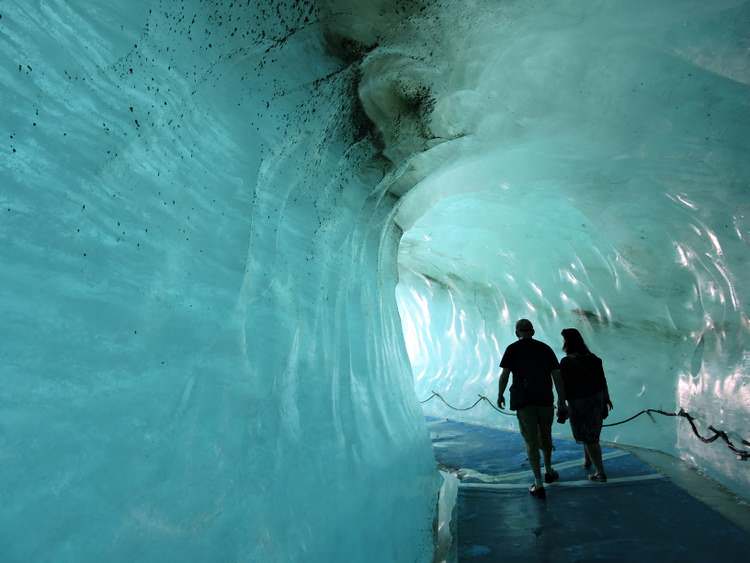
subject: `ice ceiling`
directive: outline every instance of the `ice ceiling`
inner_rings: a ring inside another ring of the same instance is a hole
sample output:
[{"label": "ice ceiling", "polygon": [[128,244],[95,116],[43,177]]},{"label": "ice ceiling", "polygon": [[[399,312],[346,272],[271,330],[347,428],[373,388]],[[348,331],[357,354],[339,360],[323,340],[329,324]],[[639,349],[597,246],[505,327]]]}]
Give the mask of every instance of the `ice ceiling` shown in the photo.
[{"label": "ice ceiling", "polygon": [[[517,316],[531,317],[543,338],[559,349],[559,328],[578,325],[605,362],[618,415],[648,406],[685,407],[707,423],[746,434],[750,402],[750,322],[747,315],[750,110],[750,4],[743,2],[513,2],[145,0],[99,4],[78,0],[6,1],[0,5],[3,157],[0,166],[2,345],[0,400],[0,547],[4,561],[430,561],[438,478],[418,400],[436,388],[458,403],[495,390],[497,361]],[[721,448],[696,443],[679,424],[641,420],[607,437],[681,454],[739,492],[750,484],[747,468]],[[467,416],[485,424],[504,424],[489,412],[473,411]]]}]

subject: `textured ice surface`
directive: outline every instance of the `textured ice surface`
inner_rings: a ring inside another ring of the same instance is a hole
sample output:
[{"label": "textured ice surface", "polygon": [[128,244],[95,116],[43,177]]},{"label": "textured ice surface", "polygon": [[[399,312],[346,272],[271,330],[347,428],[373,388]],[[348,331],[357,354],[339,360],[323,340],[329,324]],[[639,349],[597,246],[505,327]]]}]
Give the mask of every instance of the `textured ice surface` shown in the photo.
[{"label": "textured ice surface", "polygon": [[196,561],[429,561],[438,476],[411,377],[394,296],[398,232],[390,218],[395,198],[375,189],[382,173],[356,101],[356,65],[326,54],[318,12],[310,3],[268,2],[8,0],[0,3],[0,83],[2,146],[0,170],[0,301],[2,310],[0,412],[0,558],[3,562]]},{"label": "textured ice surface", "polygon": [[[561,326],[579,325],[608,365],[618,415],[645,406],[685,406],[707,423],[743,431],[749,410],[746,297],[748,217],[748,6],[742,2],[517,2],[323,1],[319,2],[5,0],[0,6],[0,127],[5,140],[0,163],[0,337],[0,558],[4,561],[429,561],[438,478],[409,372],[406,349],[410,351],[420,397],[435,387],[457,402],[494,391],[497,356],[510,339],[513,318],[528,315],[553,345]],[[641,421],[618,431],[614,438],[680,452],[738,489],[748,484],[747,471],[718,446],[702,446],[668,422]],[[396,293],[398,226],[406,232],[400,247],[401,285]],[[401,302],[406,347],[393,293]],[[477,416],[485,424],[499,424],[488,411]]]},{"label": "textured ice surface", "polygon": [[[700,417],[703,430],[710,424],[735,431],[733,439],[750,434],[750,327],[747,314],[750,222],[750,61],[747,56],[750,6],[747,2],[563,2],[551,7],[540,2],[476,3],[453,14],[445,7],[439,41],[429,44],[438,69],[430,80],[432,112],[426,120],[425,149],[403,170],[421,183],[404,197],[396,220],[406,230],[400,250],[401,282],[397,291],[418,394],[426,398],[434,388],[458,405],[472,404],[479,392],[496,398],[499,357],[513,337],[513,324],[518,317],[532,318],[540,336],[559,351],[561,327],[580,327],[594,350],[604,358],[616,408],[613,418],[622,418],[645,407],[684,408]],[[750,481],[748,467],[719,444],[704,445],[693,438],[686,422],[660,418],[655,424],[646,418],[605,432],[604,437],[680,453],[746,495]],[[487,424],[513,424],[485,407],[460,416]],[[426,407],[429,414],[455,414],[434,401]]]}]

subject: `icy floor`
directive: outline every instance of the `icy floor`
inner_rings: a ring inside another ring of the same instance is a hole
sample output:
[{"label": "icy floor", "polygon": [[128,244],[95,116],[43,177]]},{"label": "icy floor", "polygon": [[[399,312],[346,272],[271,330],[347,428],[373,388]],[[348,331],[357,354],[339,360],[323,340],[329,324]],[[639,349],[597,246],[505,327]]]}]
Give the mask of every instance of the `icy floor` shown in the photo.
[{"label": "icy floor", "polygon": [[585,479],[580,446],[569,440],[556,439],[553,463],[561,475],[561,481],[547,486],[547,501],[534,500],[526,491],[531,475],[519,433],[439,419],[429,418],[428,422],[437,461],[446,468],[452,468],[461,478],[454,517],[459,561],[554,561],[558,562],[587,561],[741,561],[750,547],[750,508],[738,500],[731,520],[713,505],[705,502],[712,490],[714,499],[727,497],[716,492],[721,487],[709,479],[695,475],[692,480],[678,479],[679,485],[672,479],[675,471],[662,471],[622,448],[605,448],[605,465],[610,480],[605,484],[591,483]]}]

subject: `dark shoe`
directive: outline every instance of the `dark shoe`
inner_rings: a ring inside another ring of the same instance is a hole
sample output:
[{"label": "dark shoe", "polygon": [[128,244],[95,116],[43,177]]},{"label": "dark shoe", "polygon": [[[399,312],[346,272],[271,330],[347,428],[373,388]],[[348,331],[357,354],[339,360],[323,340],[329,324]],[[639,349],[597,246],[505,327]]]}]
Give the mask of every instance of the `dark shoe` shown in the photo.
[{"label": "dark shoe", "polygon": [[600,482],[604,483],[608,481],[607,480],[606,474],[600,473],[595,473],[597,474],[592,474],[588,476],[588,479],[595,482]]},{"label": "dark shoe", "polygon": [[544,478],[545,483],[549,484],[559,480],[560,477],[558,472],[554,470],[545,473]]},{"label": "dark shoe", "polygon": [[536,484],[532,484],[529,489],[529,493],[534,497],[540,499],[546,499],[546,494],[545,490],[543,486],[539,486],[539,488]]}]

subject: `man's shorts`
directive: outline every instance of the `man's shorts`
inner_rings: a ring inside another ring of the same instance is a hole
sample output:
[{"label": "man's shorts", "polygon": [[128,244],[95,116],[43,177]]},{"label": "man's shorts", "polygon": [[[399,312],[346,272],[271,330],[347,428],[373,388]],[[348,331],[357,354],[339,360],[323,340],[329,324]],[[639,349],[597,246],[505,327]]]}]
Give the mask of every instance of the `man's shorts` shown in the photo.
[{"label": "man's shorts", "polygon": [[517,415],[521,433],[528,447],[535,450],[551,450],[552,446],[552,442],[551,431],[554,418],[554,410],[552,406],[545,407],[537,406],[527,406],[517,410]]}]

